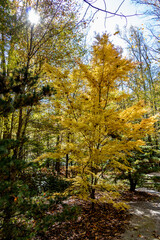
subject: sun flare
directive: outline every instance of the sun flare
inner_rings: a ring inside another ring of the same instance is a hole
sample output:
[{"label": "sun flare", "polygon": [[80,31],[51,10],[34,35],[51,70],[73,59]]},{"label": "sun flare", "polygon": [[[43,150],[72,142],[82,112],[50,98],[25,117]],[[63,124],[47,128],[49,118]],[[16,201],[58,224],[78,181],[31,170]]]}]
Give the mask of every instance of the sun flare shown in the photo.
[{"label": "sun flare", "polygon": [[30,9],[29,14],[28,12],[28,17],[29,21],[33,24],[38,24],[40,20],[40,16],[39,15],[34,9]]}]

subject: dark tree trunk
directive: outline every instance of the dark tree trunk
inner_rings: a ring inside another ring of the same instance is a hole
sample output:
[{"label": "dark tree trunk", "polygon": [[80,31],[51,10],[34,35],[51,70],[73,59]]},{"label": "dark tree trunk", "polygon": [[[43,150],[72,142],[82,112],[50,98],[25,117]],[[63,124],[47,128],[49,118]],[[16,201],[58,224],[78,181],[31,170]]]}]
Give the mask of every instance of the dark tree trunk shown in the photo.
[{"label": "dark tree trunk", "polygon": [[30,114],[32,110],[32,108],[30,108],[29,110],[28,108],[26,115],[24,123],[24,127],[22,124],[23,128],[23,130],[21,134],[21,138],[20,136],[21,139],[19,147],[19,156],[18,154],[19,159],[24,158],[24,153],[23,148],[25,141],[26,131],[30,115]]},{"label": "dark tree trunk", "polygon": [[[93,187],[96,183],[96,179],[95,181],[94,178],[93,174],[91,174],[91,182],[92,186],[91,185],[91,190],[90,194],[91,200],[93,200],[95,199],[95,189]],[[94,209],[95,205],[94,201],[92,201],[92,212]],[[92,163],[91,164],[91,168],[93,172],[93,170]]]},{"label": "dark tree trunk", "polygon": [[[60,160],[58,157],[56,160],[55,167],[56,172],[57,170],[57,175],[61,174],[60,173]],[[56,147],[58,150],[59,146],[60,140],[60,135],[58,134],[57,136]]]},{"label": "dark tree trunk", "polygon": [[136,183],[134,181],[130,181],[130,191],[135,192],[136,187]]},{"label": "dark tree trunk", "polygon": [[137,184],[137,180],[132,177],[131,173],[129,173],[128,178],[129,176],[130,187],[130,191],[135,192],[135,191]]},{"label": "dark tree trunk", "polygon": [[57,175],[61,174],[60,173],[60,160],[58,159],[56,159],[55,170],[57,171]]},{"label": "dark tree trunk", "polygon": [[[69,153],[67,153],[66,156],[66,178],[68,178],[68,171],[69,157]],[[67,135],[67,141],[69,144],[70,140],[70,132],[68,132]]]},{"label": "dark tree trunk", "polygon": [[3,76],[6,77],[6,66],[5,51],[5,41],[4,30],[2,30],[1,35],[1,42],[2,40],[1,45],[1,67],[3,72]]},{"label": "dark tree trunk", "polygon": [[[95,188],[94,190],[92,187],[90,196],[93,201],[95,198]],[[95,204],[92,200],[92,212],[94,210]]]},{"label": "dark tree trunk", "polygon": [[66,154],[66,178],[68,178],[68,166],[69,158],[69,154]]},{"label": "dark tree trunk", "polygon": [[19,110],[19,116],[18,127],[16,137],[19,142],[17,144],[14,150],[14,158],[17,159],[19,155],[20,140],[22,127],[23,121],[23,117],[22,119],[23,111],[21,107]]}]

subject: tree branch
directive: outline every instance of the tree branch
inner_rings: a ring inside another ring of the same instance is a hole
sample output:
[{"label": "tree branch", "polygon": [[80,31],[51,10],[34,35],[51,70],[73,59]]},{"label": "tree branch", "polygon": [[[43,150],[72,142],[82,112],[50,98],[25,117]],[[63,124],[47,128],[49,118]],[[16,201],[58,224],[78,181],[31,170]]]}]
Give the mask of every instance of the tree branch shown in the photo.
[{"label": "tree branch", "polygon": [[143,14],[137,14],[137,13],[129,15],[125,15],[121,13],[120,15],[118,12],[125,1],[125,0],[122,1],[121,4],[120,4],[115,12],[108,11],[106,8],[106,3],[105,5],[105,9],[100,8],[95,6],[90,2],[86,0],[82,0],[92,8],[98,11],[99,11],[115,16],[122,17],[127,18],[125,17],[130,17],[142,15]]}]

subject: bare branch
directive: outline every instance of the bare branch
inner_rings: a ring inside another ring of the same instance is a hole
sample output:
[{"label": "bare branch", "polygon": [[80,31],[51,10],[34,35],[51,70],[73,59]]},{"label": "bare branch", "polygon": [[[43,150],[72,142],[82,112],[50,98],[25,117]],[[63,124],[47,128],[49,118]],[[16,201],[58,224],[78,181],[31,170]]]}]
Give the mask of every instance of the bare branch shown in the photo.
[{"label": "bare branch", "polygon": [[98,11],[103,12],[107,14],[109,14],[113,16],[123,17],[124,18],[128,17],[139,16],[143,14],[134,13],[136,14],[126,15],[125,15],[121,13],[119,14],[118,12],[121,7],[125,1],[126,0],[123,0],[115,12],[108,11],[106,8],[106,2],[105,4],[105,8],[103,9],[93,5],[92,3],[86,0],[82,0],[92,8]]},{"label": "bare branch", "polygon": [[117,9],[115,13],[117,13],[118,12],[125,1],[126,0],[123,0]]}]

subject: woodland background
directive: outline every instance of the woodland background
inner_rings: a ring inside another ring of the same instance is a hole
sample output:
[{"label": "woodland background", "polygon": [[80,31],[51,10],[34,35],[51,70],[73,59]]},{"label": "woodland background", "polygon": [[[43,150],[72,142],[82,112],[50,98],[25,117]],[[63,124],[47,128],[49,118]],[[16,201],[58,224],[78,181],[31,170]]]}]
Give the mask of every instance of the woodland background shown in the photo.
[{"label": "woodland background", "polygon": [[[81,212],[78,205],[70,206],[63,201],[75,197],[80,202],[85,201],[93,213],[97,205],[104,204],[105,208],[111,205],[122,217],[127,208],[125,202],[118,200],[126,189],[135,190],[137,186],[143,186],[146,174],[152,172],[158,172],[160,168],[160,160],[159,111],[160,105],[159,44],[160,36],[158,31],[160,12],[160,2],[155,0],[138,0],[133,2],[145,5],[146,13],[153,21],[146,40],[145,36],[145,29],[132,26],[129,30],[117,29],[115,34],[125,41],[128,51],[127,58],[123,54],[123,49],[119,46],[114,46],[106,34],[96,36],[91,48],[87,46],[85,40],[89,25],[97,11],[109,11],[92,7],[92,1],[83,1],[88,7],[83,17],[80,13],[81,3],[70,0],[54,1],[56,0],[34,1],[9,0],[0,2],[0,162],[0,237],[5,240],[18,239],[52,239],[46,237],[47,230],[57,222],[61,223],[71,219],[75,221]],[[32,24],[27,18],[31,7],[40,13],[40,23]],[[153,185],[159,191],[158,180],[155,176]],[[88,8],[92,8],[96,11],[88,15]],[[59,203],[63,209],[58,211]],[[113,12],[113,16],[119,13]],[[85,239],[94,239],[89,237]]]}]

